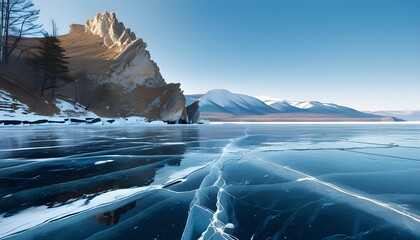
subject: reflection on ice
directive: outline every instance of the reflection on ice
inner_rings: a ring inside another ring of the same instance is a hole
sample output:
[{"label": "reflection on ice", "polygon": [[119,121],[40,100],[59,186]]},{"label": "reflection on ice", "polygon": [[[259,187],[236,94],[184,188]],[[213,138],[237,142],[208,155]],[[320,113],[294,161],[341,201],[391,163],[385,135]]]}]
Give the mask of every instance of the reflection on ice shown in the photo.
[{"label": "reflection on ice", "polygon": [[108,128],[98,127],[71,127],[71,136],[62,129],[30,128],[26,133],[22,128],[0,129],[2,136],[8,136],[9,141],[2,142],[0,166],[0,238],[31,239],[55,238],[62,239],[309,239],[418,239],[420,235],[420,146],[419,141],[420,127],[415,125],[209,125],[205,126],[160,126]]},{"label": "reflection on ice", "polygon": [[148,187],[141,187],[143,188],[123,189],[102,194],[91,199],[87,198],[68,202],[67,204],[55,207],[53,206],[45,206],[31,207],[11,216],[7,217],[3,216],[1,220],[1,227],[0,237],[2,237],[40,225],[44,223],[58,220],[62,218],[68,217],[87,210],[90,209],[119,200],[126,198],[129,196],[143,192],[152,189]]},{"label": "reflection on ice", "polygon": [[136,205],[136,201],[134,201],[127,204],[122,207],[116,209],[112,211],[101,213],[103,214],[98,214],[97,213],[96,218],[100,223],[108,226],[109,225],[114,224],[114,225],[118,223],[120,216],[121,215],[129,211],[135,207]]}]

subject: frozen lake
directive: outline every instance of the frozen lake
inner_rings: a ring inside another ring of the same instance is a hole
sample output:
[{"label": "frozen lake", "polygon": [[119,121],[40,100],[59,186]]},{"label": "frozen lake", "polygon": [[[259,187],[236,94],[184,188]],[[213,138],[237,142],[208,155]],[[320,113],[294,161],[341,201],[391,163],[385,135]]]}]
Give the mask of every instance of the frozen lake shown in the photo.
[{"label": "frozen lake", "polygon": [[197,239],[339,239],[420,239],[420,125],[386,124],[330,124],[320,125],[298,124],[223,124],[219,125],[95,126],[52,126],[0,127],[0,238],[15,239]]}]

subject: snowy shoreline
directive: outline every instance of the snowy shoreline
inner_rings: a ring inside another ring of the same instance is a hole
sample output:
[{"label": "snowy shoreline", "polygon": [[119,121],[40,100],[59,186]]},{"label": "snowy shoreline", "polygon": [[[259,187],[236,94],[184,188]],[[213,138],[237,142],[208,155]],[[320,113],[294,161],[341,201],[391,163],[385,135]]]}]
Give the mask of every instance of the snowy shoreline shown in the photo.
[{"label": "snowy shoreline", "polygon": [[241,125],[242,124],[268,125],[416,125],[420,124],[420,121],[414,121],[394,122],[373,122],[365,121],[367,122],[355,121],[344,121],[318,122],[314,121],[300,122],[286,122],[288,121],[282,122],[220,122],[216,121],[214,122],[210,122],[211,125],[235,124]]},{"label": "snowy shoreline", "polygon": [[[78,103],[73,103],[69,100],[57,99],[54,100],[53,104],[58,108],[59,112],[52,116],[43,116],[31,111],[27,105],[12,97],[11,94],[4,90],[0,90],[0,127],[9,126],[15,126],[60,125],[140,125],[165,125],[170,124],[160,120],[151,121],[144,117],[136,116],[110,118],[97,116],[94,112],[85,109],[86,107]],[[209,122],[200,119],[199,124],[204,124]]]},{"label": "snowy shoreline", "polygon": [[[98,117],[94,118],[60,117],[43,117],[39,116],[39,118],[35,118],[31,117],[26,119],[16,118],[0,119],[0,127],[32,126],[61,126],[65,125],[72,126],[89,126],[93,125],[98,126],[102,125],[113,126],[145,125],[185,125],[183,124],[171,124],[161,121],[149,121],[142,117],[136,117],[136,116],[125,118],[104,118]],[[420,121],[392,122],[359,122],[355,121],[353,122],[349,121],[343,122],[344,121],[330,122],[212,122],[204,120],[200,120],[197,124],[226,125],[224,124],[241,125],[245,125],[249,124],[256,125],[420,125]]]},{"label": "snowy shoreline", "polygon": [[54,125],[72,125],[70,126],[79,125],[145,125],[143,124],[152,125],[167,125],[167,123],[160,121],[149,121],[142,117],[136,117],[136,116],[124,118],[112,118],[90,117],[60,117],[32,116],[25,118],[15,118],[11,117],[4,119],[0,119],[0,126],[21,126]]}]

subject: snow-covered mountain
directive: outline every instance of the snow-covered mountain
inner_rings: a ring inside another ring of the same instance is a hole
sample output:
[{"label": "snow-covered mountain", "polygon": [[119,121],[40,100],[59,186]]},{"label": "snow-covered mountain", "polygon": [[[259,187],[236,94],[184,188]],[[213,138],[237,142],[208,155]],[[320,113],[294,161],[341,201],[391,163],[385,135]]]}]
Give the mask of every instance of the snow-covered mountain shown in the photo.
[{"label": "snow-covered mountain", "polygon": [[330,103],[323,103],[316,101],[301,101],[278,99],[265,96],[255,97],[242,94],[233,93],[227,90],[221,89],[216,89],[203,94],[186,95],[186,99],[187,105],[199,99],[200,112],[203,118],[218,121],[394,121],[398,120],[391,117],[387,117],[361,112],[351,108]]},{"label": "snow-covered mountain", "polygon": [[323,114],[341,114],[348,115],[354,117],[367,117],[373,114],[364,113],[351,108],[331,103],[324,103],[317,101],[308,101],[290,100],[278,99],[265,96],[256,97],[268,105],[276,109],[281,110],[286,110],[291,109],[287,112],[295,111],[293,112],[305,112]]},{"label": "snow-covered mountain", "polygon": [[221,89],[216,89],[210,91],[203,95],[200,99],[200,112],[211,112],[226,113],[238,115],[262,115],[267,114],[276,113],[277,111],[260,100],[256,98],[246,95],[233,93],[227,90]]},{"label": "snow-covered mountain", "polygon": [[305,111],[300,108],[295,106],[292,102],[280,99],[264,96],[258,96],[256,98],[262,101],[279,112],[301,112]]}]

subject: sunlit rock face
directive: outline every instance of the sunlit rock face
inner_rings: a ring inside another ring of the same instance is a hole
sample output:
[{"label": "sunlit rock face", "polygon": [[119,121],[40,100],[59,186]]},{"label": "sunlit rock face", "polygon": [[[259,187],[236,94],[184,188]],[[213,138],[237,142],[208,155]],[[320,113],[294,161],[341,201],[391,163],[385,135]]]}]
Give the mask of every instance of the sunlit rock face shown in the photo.
[{"label": "sunlit rock face", "polygon": [[120,54],[116,58],[111,68],[107,74],[110,80],[120,84],[131,90],[135,88],[136,85],[141,85],[152,88],[158,87],[166,85],[165,81],[159,71],[157,64],[151,60],[150,53],[146,49],[147,44],[140,39],[138,39],[133,42]]},{"label": "sunlit rock face", "polygon": [[101,83],[108,82],[112,84],[112,91],[115,95],[112,100],[102,104],[97,104],[95,110],[107,116],[112,116],[117,115],[121,116],[138,115],[143,116],[151,120],[161,120],[169,122],[177,122],[185,110],[185,98],[180,88],[180,84],[167,84],[161,74],[158,65],[152,60],[149,51],[146,49],[147,45],[141,38],[137,39],[134,33],[117,19],[115,13],[110,13],[105,11],[96,15],[92,20],[88,20],[85,25],[85,33],[100,37],[96,44],[102,44],[115,53],[110,55],[107,68],[102,69],[96,75]]},{"label": "sunlit rock face", "polygon": [[164,121],[171,122],[175,122],[179,120],[182,114],[185,109],[185,98],[182,93],[180,88],[180,84],[168,84],[163,90],[160,99],[160,119]]},{"label": "sunlit rock face", "polygon": [[103,40],[103,44],[109,48],[118,47],[123,50],[125,46],[136,40],[136,36],[129,28],[125,28],[124,24],[117,19],[115,13],[111,12],[111,13],[106,11],[97,14],[92,20],[88,20],[85,24],[85,31],[93,33],[95,35],[99,35]]},{"label": "sunlit rock face", "polygon": [[151,59],[150,53],[146,50],[147,44],[141,39],[137,39],[134,33],[129,28],[125,28],[124,24],[117,19],[115,13],[111,12],[111,13],[105,11],[97,14],[92,20],[88,20],[85,24],[85,32],[89,32],[100,37],[101,39],[101,43],[111,49],[115,49],[119,54],[114,57],[114,60],[109,69],[102,77],[122,85],[129,90],[133,90],[137,85],[141,85],[152,88],[162,86],[166,84],[159,71],[157,64],[153,61]]}]

